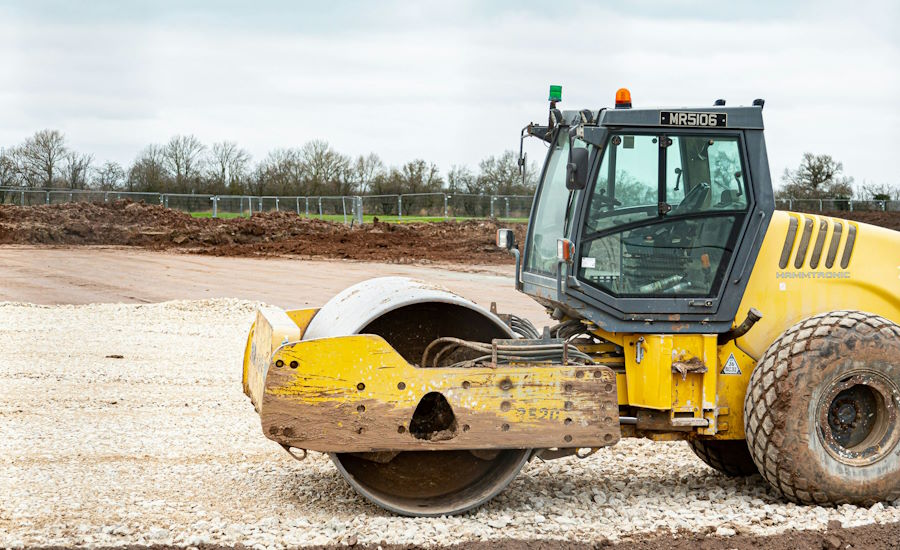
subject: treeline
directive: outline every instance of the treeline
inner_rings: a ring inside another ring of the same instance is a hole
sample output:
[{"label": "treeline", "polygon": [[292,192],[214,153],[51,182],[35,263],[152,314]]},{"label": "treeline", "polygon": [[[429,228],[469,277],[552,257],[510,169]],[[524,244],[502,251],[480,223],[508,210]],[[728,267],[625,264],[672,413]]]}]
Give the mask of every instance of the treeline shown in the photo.
[{"label": "treeline", "polygon": [[483,159],[475,170],[462,166],[453,166],[444,176],[435,164],[418,158],[399,166],[387,166],[377,154],[361,155],[355,158],[336,151],[326,141],[312,140],[297,148],[275,149],[258,162],[235,142],[224,141],[206,145],[192,135],[176,135],[164,144],[151,144],[144,148],[127,168],[114,161],[97,161],[93,155],[75,151],[70,148],[63,133],[57,130],[41,130],[17,146],[0,149],[0,186],[39,189],[58,188],[140,192],[253,195],[321,196],[326,195],[385,194],[439,192],[503,195],[532,195],[536,184],[536,166],[527,166],[524,181],[519,169],[517,156],[512,150]]},{"label": "treeline", "polygon": [[795,169],[785,169],[782,176],[782,186],[775,194],[776,199],[785,200],[793,199],[846,200],[852,199],[863,200],[900,200],[900,187],[885,184],[863,183],[854,189],[854,178],[843,174],[843,164],[826,154],[815,154],[807,152],[803,155],[800,165]]}]

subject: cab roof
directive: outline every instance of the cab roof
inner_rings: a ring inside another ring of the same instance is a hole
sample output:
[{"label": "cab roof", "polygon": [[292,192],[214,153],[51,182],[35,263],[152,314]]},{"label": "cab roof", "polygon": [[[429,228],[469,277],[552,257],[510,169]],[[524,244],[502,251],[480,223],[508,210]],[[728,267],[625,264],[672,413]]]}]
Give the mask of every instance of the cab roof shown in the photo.
[{"label": "cab roof", "polygon": [[[763,130],[762,106],[738,106],[734,107],[718,106],[707,106],[705,107],[688,107],[641,109],[603,109],[591,112],[594,121],[603,126],[612,127],[637,126],[675,128],[738,129]],[[583,122],[582,111],[563,111],[563,118],[573,126]]]}]

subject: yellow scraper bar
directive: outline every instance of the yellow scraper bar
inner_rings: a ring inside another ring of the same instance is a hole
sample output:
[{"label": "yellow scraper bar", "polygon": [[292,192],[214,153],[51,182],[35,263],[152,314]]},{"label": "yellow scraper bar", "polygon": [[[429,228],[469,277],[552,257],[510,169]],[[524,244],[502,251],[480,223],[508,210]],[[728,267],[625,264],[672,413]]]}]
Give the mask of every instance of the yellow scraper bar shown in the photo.
[{"label": "yellow scraper bar", "polygon": [[[597,365],[547,365],[422,369],[408,363],[383,338],[373,335],[356,335],[290,343],[277,349],[267,367],[260,411],[264,433],[271,439],[293,447],[326,452],[366,452],[386,450],[465,449],[555,447],[597,447],[615,444],[620,435],[615,375],[609,368]],[[418,432],[412,420],[421,401],[430,394],[426,403],[443,398],[452,410],[451,421],[438,433]]]}]

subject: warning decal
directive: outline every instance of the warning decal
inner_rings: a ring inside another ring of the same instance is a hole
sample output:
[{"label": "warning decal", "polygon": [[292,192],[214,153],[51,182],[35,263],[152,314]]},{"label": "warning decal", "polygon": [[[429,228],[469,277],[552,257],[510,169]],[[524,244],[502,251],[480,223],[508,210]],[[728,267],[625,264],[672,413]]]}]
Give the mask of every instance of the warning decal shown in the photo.
[{"label": "warning decal", "polygon": [[737,375],[741,375],[742,373],[736,360],[732,352],[729,356],[720,374]]}]

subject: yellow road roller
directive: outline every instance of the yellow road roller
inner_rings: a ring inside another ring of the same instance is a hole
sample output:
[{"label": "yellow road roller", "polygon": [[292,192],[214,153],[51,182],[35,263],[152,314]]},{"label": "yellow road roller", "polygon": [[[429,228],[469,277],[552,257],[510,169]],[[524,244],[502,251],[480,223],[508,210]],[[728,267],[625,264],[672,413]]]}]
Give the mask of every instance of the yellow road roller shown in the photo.
[{"label": "yellow road roller", "polygon": [[366,499],[399,515],[430,516],[460,513],[483,504],[505,488],[529,460],[589,455],[626,437],[685,441],[703,462],[731,477],[760,473],[785,499],[804,504],[865,504],[900,498],[900,233],[834,217],[775,210],[764,137],[762,99],[735,108],[720,100],[710,107],[636,109],[627,90],[618,90],[614,109],[558,110],[559,88],[552,86],[547,124],[528,124],[521,135],[545,141],[548,148],[523,245],[519,247],[511,230],[499,230],[496,242],[516,257],[515,287],[546,307],[549,325],[540,329],[522,317],[490,310],[431,283],[396,277],[371,279],[346,289],[319,308],[298,310],[261,309],[249,334],[243,362],[243,388],[260,416],[263,434],[300,459],[309,451],[328,453],[343,478]]}]

